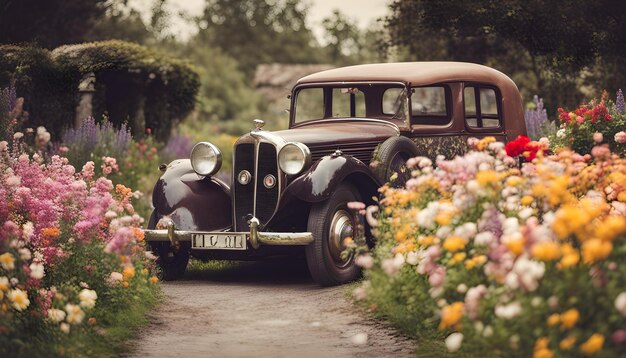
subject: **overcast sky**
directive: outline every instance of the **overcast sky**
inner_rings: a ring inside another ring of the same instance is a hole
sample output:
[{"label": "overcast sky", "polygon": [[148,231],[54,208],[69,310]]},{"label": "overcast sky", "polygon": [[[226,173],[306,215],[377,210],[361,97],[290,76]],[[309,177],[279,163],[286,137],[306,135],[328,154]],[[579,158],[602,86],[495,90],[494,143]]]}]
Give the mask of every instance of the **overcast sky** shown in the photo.
[{"label": "overcast sky", "polygon": [[[388,11],[387,5],[392,0],[303,0],[310,5],[308,18],[309,26],[320,39],[322,33],[321,23],[324,18],[332,14],[333,10],[338,9],[344,14],[356,22],[362,28],[369,26],[379,18],[386,15]],[[170,11],[172,15],[171,26],[171,32],[181,39],[187,39],[193,32],[193,26],[187,23],[178,15],[181,11],[190,16],[195,16],[201,14],[204,6],[205,0],[169,0]],[[148,15],[154,0],[129,0],[130,5],[147,15]]]}]

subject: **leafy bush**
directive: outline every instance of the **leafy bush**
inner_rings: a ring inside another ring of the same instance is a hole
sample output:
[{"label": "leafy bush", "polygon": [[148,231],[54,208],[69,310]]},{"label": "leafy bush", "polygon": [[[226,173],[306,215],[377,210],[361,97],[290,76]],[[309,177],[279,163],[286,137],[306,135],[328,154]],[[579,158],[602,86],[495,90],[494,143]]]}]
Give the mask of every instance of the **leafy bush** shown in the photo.
[{"label": "leafy bush", "polygon": [[153,261],[144,250],[143,233],[139,228],[144,219],[134,213],[132,203],[133,191],[122,184],[114,185],[106,176],[96,177],[94,162],[87,162],[78,173],[67,159],[56,155],[45,161],[43,153],[27,154],[37,149],[27,147],[19,134],[11,147],[6,141],[0,142],[0,256],[0,356],[87,356],[111,354],[121,342],[120,333],[126,337],[136,323],[125,321],[126,314],[137,320],[155,301],[157,291],[156,278],[153,274]]},{"label": "leafy bush", "polygon": [[[421,336],[444,339],[449,351],[460,350],[473,355],[540,357],[593,355],[622,356],[626,353],[626,170],[626,162],[601,145],[592,150],[593,156],[582,156],[566,149],[546,157],[547,142],[534,143],[521,140],[508,148],[491,138],[469,140],[472,152],[452,160],[438,160],[436,169],[428,158],[419,157],[408,161],[414,175],[403,188],[383,187],[377,231],[378,244],[373,256],[360,256],[357,262],[366,268],[367,282],[355,291],[355,296],[374,305],[375,309],[411,331],[417,330]],[[536,147],[537,158],[518,167],[518,161],[507,154],[507,150],[526,150]]]},{"label": "leafy bush", "polygon": [[[608,99],[608,95],[605,91],[600,100],[594,99],[585,104],[581,104],[575,111],[569,111],[559,108],[559,117],[560,127],[551,140],[555,148],[570,148],[581,154],[590,154],[593,147],[599,143],[607,143],[611,150],[621,155],[626,154],[626,134],[624,130],[626,126],[626,115],[623,108],[624,97],[619,90],[615,106]],[[622,103],[621,107],[617,104]]]},{"label": "leafy bush", "polygon": [[[145,127],[150,128],[159,140],[166,140],[172,128],[188,113],[194,108],[196,94],[199,87],[198,75],[192,67],[185,62],[165,56],[140,45],[122,41],[114,40],[62,46],[52,51],[52,58],[65,71],[82,76],[92,72],[96,74],[96,102],[94,107],[100,111],[94,114],[97,118],[107,110],[110,118],[118,127],[130,117],[136,120],[142,120],[137,116],[143,112],[146,123],[139,123],[132,128],[136,136],[142,134]],[[107,99],[115,97],[115,101]]]}]

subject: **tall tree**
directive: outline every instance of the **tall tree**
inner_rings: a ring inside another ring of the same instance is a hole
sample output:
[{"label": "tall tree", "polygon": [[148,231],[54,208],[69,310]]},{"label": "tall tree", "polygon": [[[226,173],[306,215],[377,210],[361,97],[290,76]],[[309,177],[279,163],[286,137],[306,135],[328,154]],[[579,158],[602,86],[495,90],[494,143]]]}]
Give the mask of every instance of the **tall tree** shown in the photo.
[{"label": "tall tree", "polygon": [[62,44],[81,42],[86,34],[94,25],[98,18],[103,17],[109,4],[109,0],[0,0],[0,43],[36,42],[44,47],[53,48]]},{"label": "tall tree", "polygon": [[198,40],[220,48],[223,52],[237,60],[242,68],[247,74],[251,74],[255,69],[257,64],[274,62],[291,63],[312,63],[319,62],[319,53],[316,49],[315,39],[311,31],[306,24],[307,8],[301,0],[206,0],[206,6],[203,14],[198,21],[200,29]]}]

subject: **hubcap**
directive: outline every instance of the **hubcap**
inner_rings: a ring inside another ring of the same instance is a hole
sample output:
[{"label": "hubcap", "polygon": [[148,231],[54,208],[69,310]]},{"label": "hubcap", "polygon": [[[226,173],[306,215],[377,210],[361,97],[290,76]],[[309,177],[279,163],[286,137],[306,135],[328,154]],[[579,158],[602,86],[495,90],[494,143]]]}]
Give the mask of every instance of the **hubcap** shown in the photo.
[{"label": "hubcap", "polygon": [[344,267],[348,265],[352,258],[352,254],[344,260],[341,258],[341,254],[346,248],[344,240],[349,237],[353,238],[354,232],[354,228],[353,219],[350,213],[342,209],[335,212],[330,225],[329,240],[329,250],[333,260],[338,267]]}]

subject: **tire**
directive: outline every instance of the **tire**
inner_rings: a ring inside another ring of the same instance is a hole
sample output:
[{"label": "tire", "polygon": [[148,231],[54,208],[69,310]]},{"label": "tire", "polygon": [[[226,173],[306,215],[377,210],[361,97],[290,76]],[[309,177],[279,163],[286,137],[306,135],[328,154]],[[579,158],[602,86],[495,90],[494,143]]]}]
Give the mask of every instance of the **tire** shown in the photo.
[{"label": "tire", "polygon": [[[187,267],[190,255],[190,247],[189,243],[180,243],[180,245],[177,249],[168,242],[154,242],[149,243],[150,249],[158,256],[156,263],[159,273],[160,280],[171,281],[178,279],[184,275]],[[148,229],[155,229],[159,219],[158,215],[154,209],[148,223]]]},{"label": "tire", "polygon": [[[389,183],[394,187],[402,187],[410,177],[410,172],[405,165],[407,160],[413,157],[420,155],[419,150],[414,142],[406,137],[401,136],[397,137],[392,137],[383,142],[379,148],[375,159],[379,162],[377,166],[372,169],[374,173],[381,183]],[[397,179],[390,181],[390,179],[394,173],[398,173]]]},{"label": "tire", "polygon": [[353,255],[342,261],[339,254],[344,250],[343,239],[353,236],[357,224],[364,225],[364,220],[347,207],[347,203],[353,201],[360,201],[359,193],[353,186],[344,183],[339,186],[328,200],[313,205],[310,212],[308,222],[308,230],[313,234],[314,242],[305,247],[305,251],[308,268],[313,279],[322,286],[330,286],[342,284],[352,281],[360,277],[361,269],[355,264]]}]

